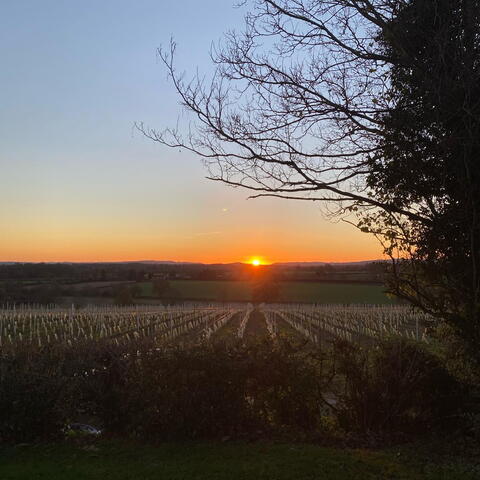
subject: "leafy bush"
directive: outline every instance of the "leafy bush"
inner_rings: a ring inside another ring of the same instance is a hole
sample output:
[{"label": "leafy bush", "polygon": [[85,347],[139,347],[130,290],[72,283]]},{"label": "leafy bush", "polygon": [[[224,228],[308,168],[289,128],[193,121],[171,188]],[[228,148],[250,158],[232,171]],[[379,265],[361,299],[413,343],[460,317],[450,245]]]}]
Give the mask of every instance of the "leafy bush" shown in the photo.
[{"label": "leafy bush", "polygon": [[260,432],[289,430],[299,432],[307,430],[318,430],[321,426],[319,385],[321,381],[320,371],[313,358],[310,365],[300,353],[288,345],[276,345],[267,342],[255,345],[242,345],[230,346],[210,344],[184,349],[177,348],[165,351],[154,350],[137,354],[135,361],[128,357],[115,358],[97,372],[91,379],[91,390],[107,429],[118,432],[158,438],[205,438],[250,435]]},{"label": "leafy bush", "polygon": [[266,424],[279,430],[297,434],[301,432],[308,434],[317,433],[321,435],[325,433],[325,416],[327,412],[323,394],[329,387],[331,376],[327,366],[328,362],[324,353],[319,350],[307,348],[303,345],[296,345],[282,339],[277,345],[261,344],[249,349],[246,353],[249,361],[249,376],[246,390],[257,415],[262,418]]},{"label": "leafy bush", "polygon": [[88,423],[88,419],[95,419],[94,425],[111,434],[129,435],[152,439],[233,438],[288,434],[292,438],[325,438],[337,423],[344,431],[385,437],[424,432],[432,427],[443,426],[458,407],[461,390],[435,357],[416,344],[398,340],[385,341],[368,350],[342,341],[330,351],[320,351],[312,346],[296,345],[280,338],[277,342],[218,344],[212,343],[159,349],[147,339],[116,344],[108,340],[31,351],[27,349],[4,355],[0,360],[0,439],[11,441],[27,441],[58,436],[65,424],[75,422]]},{"label": "leafy bush", "polygon": [[377,342],[372,348],[364,348],[350,343],[340,342],[336,344],[335,357],[342,382],[342,387],[338,393],[338,403],[336,414],[340,424],[345,430],[359,433],[395,437],[401,435],[426,432],[431,428],[438,428],[446,425],[459,407],[462,397],[461,388],[436,357],[424,349],[423,345],[396,338]]},{"label": "leafy bush", "polygon": [[26,441],[53,435],[59,431],[67,414],[65,409],[69,391],[73,386],[73,381],[65,373],[66,358],[56,350],[46,350],[33,354],[27,350],[13,357],[2,358],[0,364],[0,438],[5,440]]},{"label": "leafy bush", "polygon": [[[101,364],[98,360],[114,348],[106,343],[88,342],[71,346],[60,345],[44,347],[40,349],[25,348],[0,356],[0,440],[15,441],[30,441],[58,437],[66,424],[85,416],[91,416],[94,411],[92,399],[87,397],[87,387],[95,371]],[[118,348],[113,356],[122,356],[123,349]]]}]

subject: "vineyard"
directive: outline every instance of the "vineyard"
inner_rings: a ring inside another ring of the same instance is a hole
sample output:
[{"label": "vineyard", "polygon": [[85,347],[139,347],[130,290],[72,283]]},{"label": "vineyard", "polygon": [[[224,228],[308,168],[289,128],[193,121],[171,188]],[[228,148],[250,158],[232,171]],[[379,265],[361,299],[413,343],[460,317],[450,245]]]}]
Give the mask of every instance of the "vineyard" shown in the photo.
[{"label": "vineyard", "polygon": [[23,346],[39,348],[54,344],[64,344],[69,345],[100,340],[109,340],[117,345],[147,338],[159,347],[176,343],[199,343],[230,336],[242,340],[247,329],[260,332],[264,329],[273,340],[280,334],[303,337],[316,345],[337,338],[359,343],[366,342],[370,339],[395,336],[427,342],[427,330],[432,321],[427,315],[404,306],[360,306],[324,305],[318,306],[267,304],[256,308],[257,315],[251,316],[254,309],[251,304],[209,305],[193,304],[184,306],[164,307],[141,306],[129,307],[91,307],[79,310],[52,308],[21,308],[0,310],[0,347],[3,352],[14,351]]}]

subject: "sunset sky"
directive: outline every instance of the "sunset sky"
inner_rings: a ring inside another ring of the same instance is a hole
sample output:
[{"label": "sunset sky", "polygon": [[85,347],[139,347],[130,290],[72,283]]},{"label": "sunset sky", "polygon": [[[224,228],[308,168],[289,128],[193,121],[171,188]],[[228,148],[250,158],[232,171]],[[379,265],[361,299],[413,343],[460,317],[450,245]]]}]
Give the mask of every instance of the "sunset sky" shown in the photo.
[{"label": "sunset sky", "polygon": [[233,8],[230,0],[184,0],[180,2],[161,0],[71,0],[16,0],[0,3],[0,233],[0,261],[107,261],[148,259],[211,262],[246,261],[256,256],[267,262],[290,261],[352,261],[381,258],[381,249],[376,240],[345,223],[326,220],[316,204],[271,199],[247,200],[248,192],[208,181],[200,159],[188,153],[169,150],[144,138],[133,129],[134,121],[142,121],[159,129],[174,124],[181,110],[165,72],[156,56],[156,49],[174,36],[178,44],[178,62],[181,70],[210,72],[209,47],[228,28],[241,28],[243,11]]}]

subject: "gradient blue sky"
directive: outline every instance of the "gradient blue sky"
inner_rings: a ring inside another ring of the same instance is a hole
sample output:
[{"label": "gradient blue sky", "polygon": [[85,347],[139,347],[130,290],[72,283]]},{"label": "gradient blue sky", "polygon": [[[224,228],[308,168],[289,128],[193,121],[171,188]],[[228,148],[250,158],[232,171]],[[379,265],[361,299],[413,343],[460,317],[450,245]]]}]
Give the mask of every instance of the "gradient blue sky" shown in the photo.
[{"label": "gradient blue sky", "polygon": [[190,154],[170,150],[147,140],[133,130],[134,121],[142,121],[158,128],[174,124],[181,111],[164,69],[156,57],[156,49],[174,36],[178,44],[178,66],[188,71],[209,71],[209,48],[228,28],[242,28],[243,13],[228,0],[179,1],[69,0],[4,0],[0,5],[0,224],[0,261],[103,261],[146,259],[163,259],[193,261],[243,261],[258,255],[268,261],[347,261],[380,258],[381,250],[376,241],[348,225],[324,220],[317,205],[268,199],[246,201],[247,192],[207,181],[201,161]]}]

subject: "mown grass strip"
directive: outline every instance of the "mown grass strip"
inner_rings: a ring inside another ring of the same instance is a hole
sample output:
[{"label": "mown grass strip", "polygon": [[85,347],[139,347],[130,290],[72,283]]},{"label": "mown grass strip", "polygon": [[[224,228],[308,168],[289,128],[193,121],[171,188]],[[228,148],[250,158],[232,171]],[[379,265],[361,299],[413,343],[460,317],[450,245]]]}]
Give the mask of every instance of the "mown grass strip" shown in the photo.
[{"label": "mown grass strip", "polygon": [[113,442],[101,442],[97,445],[84,447],[63,444],[55,445],[13,447],[0,449],[0,479],[5,480],[65,479],[74,480],[91,480],[113,478],[117,480],[149,479],[190,480],[225,480],[234,478],[238,480],[312,480],[426,479],[468,480],[478,478],[478,472],[469,472],[467,467],[407,463],[402,457],[392,452],[375,452],[364,450],[342,450],[309,445],[298,445],[259,443],[250,444],[240,443],[202,444],[195,443],[177,444],[173,443],[150,446]]}]

